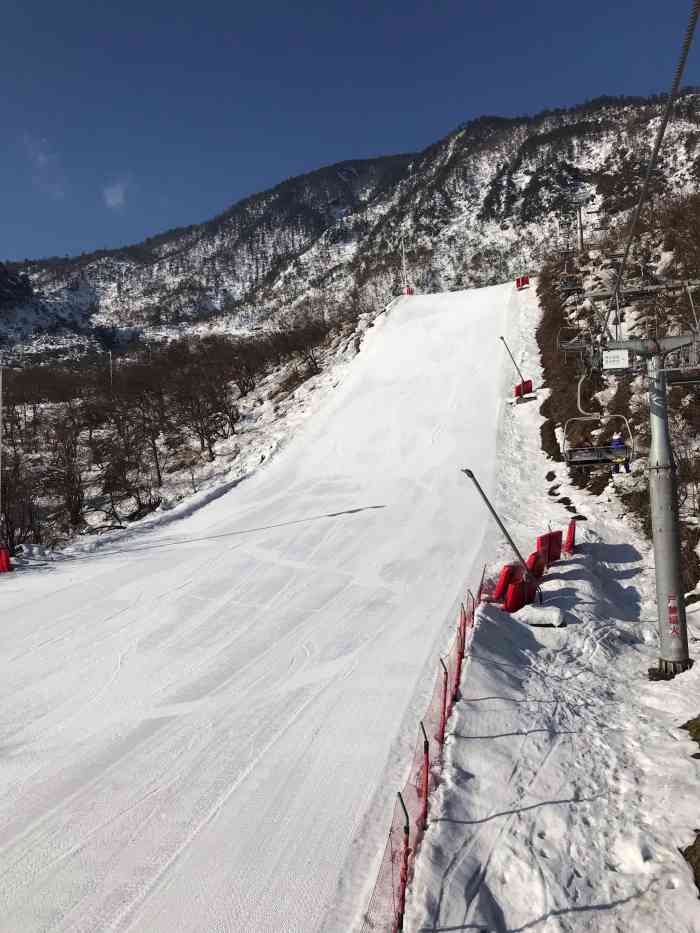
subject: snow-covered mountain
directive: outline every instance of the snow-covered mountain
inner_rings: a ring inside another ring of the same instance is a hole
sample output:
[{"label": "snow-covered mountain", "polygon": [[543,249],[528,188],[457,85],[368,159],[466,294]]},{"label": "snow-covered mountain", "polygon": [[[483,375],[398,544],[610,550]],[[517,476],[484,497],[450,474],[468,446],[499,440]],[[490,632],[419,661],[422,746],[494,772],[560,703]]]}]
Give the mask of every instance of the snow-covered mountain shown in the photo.
[{"label": "snow-covered mountain", "polygon": [[[614,215],[631,207],[665,102],[660,98],[600,98],[577,107],[518,118],[484,117],[471,121],[420,153],[341,163],[289,180],[268,191],[246,198],[206,223],[169,231],[133,246],[78,256],[8,264],[4,270],[26,289],[22,274],[30,279],[34,297],[16,290],[17,301],[2,303],[2,333],[9,344],[72,348],[142,335],[154,340],[185,331],[250,329],[306,299],[321,298],[326,305],[351,302],[376,306],[397,290],[400,281],[399,242],[404,235],[411,276],[418,289],[441,289],[500,282],[521,268],[531,268],[558,235],[558,212],[568,205],[573,191],[590,199],[588,208]],[[700,92],[688,89],[679,100],[667,131],[653,193],[665,196],[697,190],[700,180]]]}]

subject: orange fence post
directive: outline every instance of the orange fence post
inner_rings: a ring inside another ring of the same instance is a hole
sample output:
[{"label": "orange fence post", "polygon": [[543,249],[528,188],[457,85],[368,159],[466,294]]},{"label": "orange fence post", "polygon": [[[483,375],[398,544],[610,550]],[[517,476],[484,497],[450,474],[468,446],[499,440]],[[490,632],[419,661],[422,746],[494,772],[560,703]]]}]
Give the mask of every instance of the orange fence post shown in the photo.
[{"label": "orange fence post", "polygon": [[463,603],[460,609],[460,614],[458,624],[457,640],[456,641],[455,677],[452,694],[452,703],[458,698],[460,689],[462,667],[464,654],[466,630],[466,614]]},{"label": "orange fence post", "polygon": [[429,742],[425,728],[421,719],[420,726],[423,736],[423,769],[421,787],[421,818],[420,816],[421,828],[424,830],[427,824],[429,783],[430,781],[430,763]]},{"label": "orange fence post", "polygon": [[405,910],[406,890],[408,879],[410,848],[410,825],[408,813],[400,791],[397,795],[403,811],[405,820],[403,834],[403,847],[401,859],[400,880],[396,926],[397,933],[403,930],[403,923]]}]

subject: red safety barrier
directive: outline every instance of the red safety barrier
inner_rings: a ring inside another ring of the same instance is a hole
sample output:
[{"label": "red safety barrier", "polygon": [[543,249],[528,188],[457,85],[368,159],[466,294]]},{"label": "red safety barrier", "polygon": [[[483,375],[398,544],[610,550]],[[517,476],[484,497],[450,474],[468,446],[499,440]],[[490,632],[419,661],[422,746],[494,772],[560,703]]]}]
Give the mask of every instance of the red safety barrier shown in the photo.
[{"label": "red safety barrier", "polygon": [[0,547],[0,573],[5,572],[10,572],[12,568],[10,560],[10,556],[9,549],[4,547]]},{"label": "red safety barrier", "polygon": [[526,592],[526,582],[522,579],[509,584],[504,602],[502,607],[505,611],[510,613],[515,612],[522,608],[525,604]]},{"label": "red safety barrier", "polygon": [[[407,780],[395,804],[389,835],[370,902],[364,917],[362,932],[381,931],[396,933],[403,929],[406,889],[412,874],[415,854],[427,825],[429,791],[436,783],[441,765],[446,726],[454,702],[458,698],[463,657],[466,647],[467,631],[474,625],[475,600],[470,592],[460,608],[455,636],[445,660],[441,660],[432,697],[421,726],[414,750]],[[407,810],[404,814],[401,799]]]},{"label": "red safety barrier", "polygon": [[521,398],[525,395],[533,393],[533,383],[532,379],[528,379],[518,384],[514,388],[514,398]]},{"label": "red safety barrier", "polygon": [[561,530],[550,532],[549,539],[550,537],[550,549],[549,564],[557,561],[561,558],[562,548],[562,542],[563,534]]},{"label": "red safety barrier", "polygon": [[536,540],[536,549],[542,556],[547,567],[552,562],[551,557],[551,533],[546,533],[548,534],[539,535]]},{"label": "red safety barrier", "polygon": [[545,561],[546,568],[561,558],[563,532],[560,530],[538,536],[536,540],[536,550],[541,554]]},{"label": "red safety barrier", "polygon": [[546,562],[544,557],[538,550],[530,554],[526,563],[528,569],[535,578],[536,579],[540,579],[543,575],[546,568]]},{"label": "red safety barrier", "polygon": [[505,564],[501,570],[495,588],[490,596],[490,601],[498,602],[504,599],[509,585],[514,580],[514,576],[519,569],[519,565],[515,564]]},{"label": "red safety barrier", "polygon": [[400,803],[397,798],[394,808],[388,839],[383,855],[374,889],[365,915],[362,929],[363,933],[371,931],[385,931],[393,933],[403,927],[403,909],[405,905],[405,892],[408,879],[408,868],[411,851],[410,838],[410,823],[406,833],[406,819]]},{"label": "red safety barrier", "polygon": [[[429,705],[421,724],[405,784],[397,798],[387,842],[370,902],[364,917],[362,933],[398,933],[402,931],[407,887],[411,879],[416,851],[427,825],[429,793],[437,782],[442,762],[447,723],[454,704],[459,697],[464,654],[466,650],[468,629],[473,628],[476,605],[482,601],[503,601],[502,608],[508,612],[516,612],[537,597],[538,581],[547,565],[560,558],[562,550],[562,531],[548,533],[537,538],[537,551],[530,554],[527,564],[530,574],[526,577],[521,564],[507,564],[503,566],[492,593],[487,596],[486,569],[485,565],[475,600],[470,591],[460,609],[455,636],[445,659],[441,659]],[[575,546],[575,519],[569,523],[564,549],[565,553],[571,553]]]},{"label": "red safety barrier", "polygon": [[459,688],[461,672],[461,658],[460,639],[458,635],[453,643],[446,659],[446,664],[448,672],[448,701],[447,716],[448,718],[454,705],[459,696]]},{"label": "red safety barrier", "polygon": [[429,747],[427,757],[422,733],[419,733],[415,746],[408,778],[402,790],[402,795],[409,817],[412,828],[411,833],[411,846],[415,850],[425,827],[424,810],[427,814],[426,802],[429,785]]},{"label": "red safety barrier", "polygon": [[572,517],[569,523],[567,531],[567,534],[563,550],[565,554],[569,555],[575,552],[575,544],[576,522]]}]

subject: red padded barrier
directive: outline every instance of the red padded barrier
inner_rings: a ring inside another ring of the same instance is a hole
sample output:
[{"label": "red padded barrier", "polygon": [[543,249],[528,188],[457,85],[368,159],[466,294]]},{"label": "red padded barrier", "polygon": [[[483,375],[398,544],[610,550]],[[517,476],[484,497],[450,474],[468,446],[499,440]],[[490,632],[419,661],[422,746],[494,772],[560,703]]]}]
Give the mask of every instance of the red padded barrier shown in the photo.
[{"label": "red padded barrier", "polygon": [[546,567],[545,559],[539,551],[535,551],[529,555],[526,564],[528,569],[536,579],[540,579],[543,575]]},{"label": "red padded barrier", "polygon": [[516,612],[525,605],[526,585],[524,580],[520,580],[509,584],[507,591],[505,600],[502,608],[509,613]]},{"label": "red padded barrier", "polygon": [[491,597],[493,601],[499,601],[505,597],[508,586],[513,580],[514,573],[519,565],[513,564],[507,564],[502,567],[494,592]]},{"label": "red padded barrier", "polygon": [[572,554],[575,549],[575,539],[576,523],[575,519],[571,519],[568,526],[566,540],[564,546],[564,554]]},{"label": "red padded barrier", "polygon": [[0,572],[8,572],[12,570],[10,561],[9,550],[3,547],[4,548],[0,548]]},{"label": "red padded barrier", "polygon": [[549,533],[549,562],[550,564],[560,559],[562,550],[562,542],[563,534],[561,530]]},{"label": "red padded barrier", "polygon": [[533,381],[530,379],[528,379],[518,384],[514,388],[514,398],[520,398],[525,395],[533,393]]}]

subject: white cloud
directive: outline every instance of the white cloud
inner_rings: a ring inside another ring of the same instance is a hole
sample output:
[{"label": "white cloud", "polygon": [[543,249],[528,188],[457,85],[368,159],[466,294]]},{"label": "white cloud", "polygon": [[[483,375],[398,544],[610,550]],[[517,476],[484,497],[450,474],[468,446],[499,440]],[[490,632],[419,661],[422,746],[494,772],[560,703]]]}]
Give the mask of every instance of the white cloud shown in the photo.
[{"label": "white cloud", "polygon": [[128,184],[128,180],[121,180],[105,186],[103,189],[103,195],[104,201],[107,207],[113,210],[119,210],[125,207]]},{"label": "white cloud", "polygon": [[32,174],[32,182],[37,189],[55,200],[62,200],[66,194],[66,182],[59,155],[53,151],[47,139],[29,134],[24,134],[23,143]]}]

